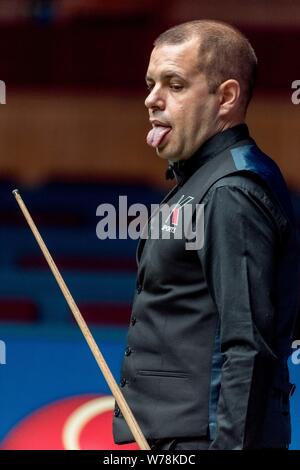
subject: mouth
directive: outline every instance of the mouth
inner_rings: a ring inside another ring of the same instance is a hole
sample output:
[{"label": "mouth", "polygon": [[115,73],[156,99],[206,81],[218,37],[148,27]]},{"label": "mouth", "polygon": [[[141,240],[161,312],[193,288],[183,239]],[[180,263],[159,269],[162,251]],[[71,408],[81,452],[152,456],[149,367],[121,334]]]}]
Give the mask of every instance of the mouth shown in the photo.
[{"label": "mouth", "polygon": [[172,127],[167,123],[161,122],[163,121],[154,120],[150,120],[152,127],[147,136],[147,143],[152,147],[156,148],[162,145],[165,140],[166,136],[169,134],[172,129]]}]

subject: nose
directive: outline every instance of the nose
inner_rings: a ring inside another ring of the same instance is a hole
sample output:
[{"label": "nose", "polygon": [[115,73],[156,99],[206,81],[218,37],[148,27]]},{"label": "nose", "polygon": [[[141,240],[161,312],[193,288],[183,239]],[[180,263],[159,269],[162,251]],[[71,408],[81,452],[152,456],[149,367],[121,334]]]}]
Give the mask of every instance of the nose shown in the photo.
[{"label": "nose", "polygon": [[145,100],[145,106],[149,109],[159,109],[161,110],[165,108],[165,101],[162,95],[162,93],[160,89],[156,87],[153,87],[152,89]]}]

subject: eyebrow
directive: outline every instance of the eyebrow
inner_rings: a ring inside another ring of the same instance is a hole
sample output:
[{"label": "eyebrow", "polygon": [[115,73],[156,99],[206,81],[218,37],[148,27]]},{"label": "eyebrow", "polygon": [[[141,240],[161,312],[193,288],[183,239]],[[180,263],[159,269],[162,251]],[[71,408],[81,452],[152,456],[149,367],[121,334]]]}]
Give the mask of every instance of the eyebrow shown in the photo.
[{"label": "eyebrow", "polygon": [[[169,72],[165,72],[161,74],[160,78],[163,79],[178,78],[185,81],[186,80],[184,76],[177,72],[171,71]],[[151,82],[155,81],[150,76],[146,75],[145,79],[147,83],[148,82],[151,81]]]}]

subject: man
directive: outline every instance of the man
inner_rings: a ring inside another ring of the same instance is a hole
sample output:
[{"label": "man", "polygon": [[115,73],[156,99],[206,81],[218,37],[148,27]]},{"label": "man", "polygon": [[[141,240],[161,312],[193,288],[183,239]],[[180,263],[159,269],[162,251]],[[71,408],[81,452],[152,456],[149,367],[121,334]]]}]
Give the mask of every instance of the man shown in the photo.
[{"label": "man", "polygon": [[[145,102],[152,127],[146,140],[155,148],[158,156],[169,161],[169,171],[176,175],[177,184],[163,201],[171,206],[169,222],[170,232],[174,233],[177,222],[170,218],[183,200],[204,205],[204,244],[195,250],[187,250],[185,237],[154,238],[150,236],[139,243],[137,286],[122,371],[121,388],[152,449],[226,449],[287,448],[290,442],[289,400],[294,388],[289,382],[287,362],[291,346],[291,336],[296,315],[299,283],[298,268],[298,243],[292,210],[286,185],[276,164],[260,151],[249,134],[244,119],[254,86],[257,62],[255,54],[247,39],[237,30],[224,23],[203,20],[185,23],[166,31],[155,41],[146,77],[149,93]],[[116,405],[114,421],[114,436],[117,443],[133,441],[132,435]]]}]

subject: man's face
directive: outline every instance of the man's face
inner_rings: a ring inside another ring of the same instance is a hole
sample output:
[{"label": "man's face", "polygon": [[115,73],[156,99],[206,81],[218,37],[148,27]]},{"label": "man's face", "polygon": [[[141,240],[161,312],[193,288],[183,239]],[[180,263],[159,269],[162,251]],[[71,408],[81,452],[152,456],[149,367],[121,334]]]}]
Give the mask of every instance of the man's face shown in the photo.
[{"label": "man's face", "polygon": [[207,82],[203,73],[199,72],[198,59],[199,41],[194,38],[186,42],[176,45],[162,45],[154,48],[151,55],[146,77],[146,81],[150,92],[145,101],[147,107],[152,128],[147,137],[148,144],[156,148],[157,155],[165,159],[176,161],[189,158],[199,147],[206,140],[218,131],[217,117],[218,113],[218,101],[215,94],[209,94]]}]

